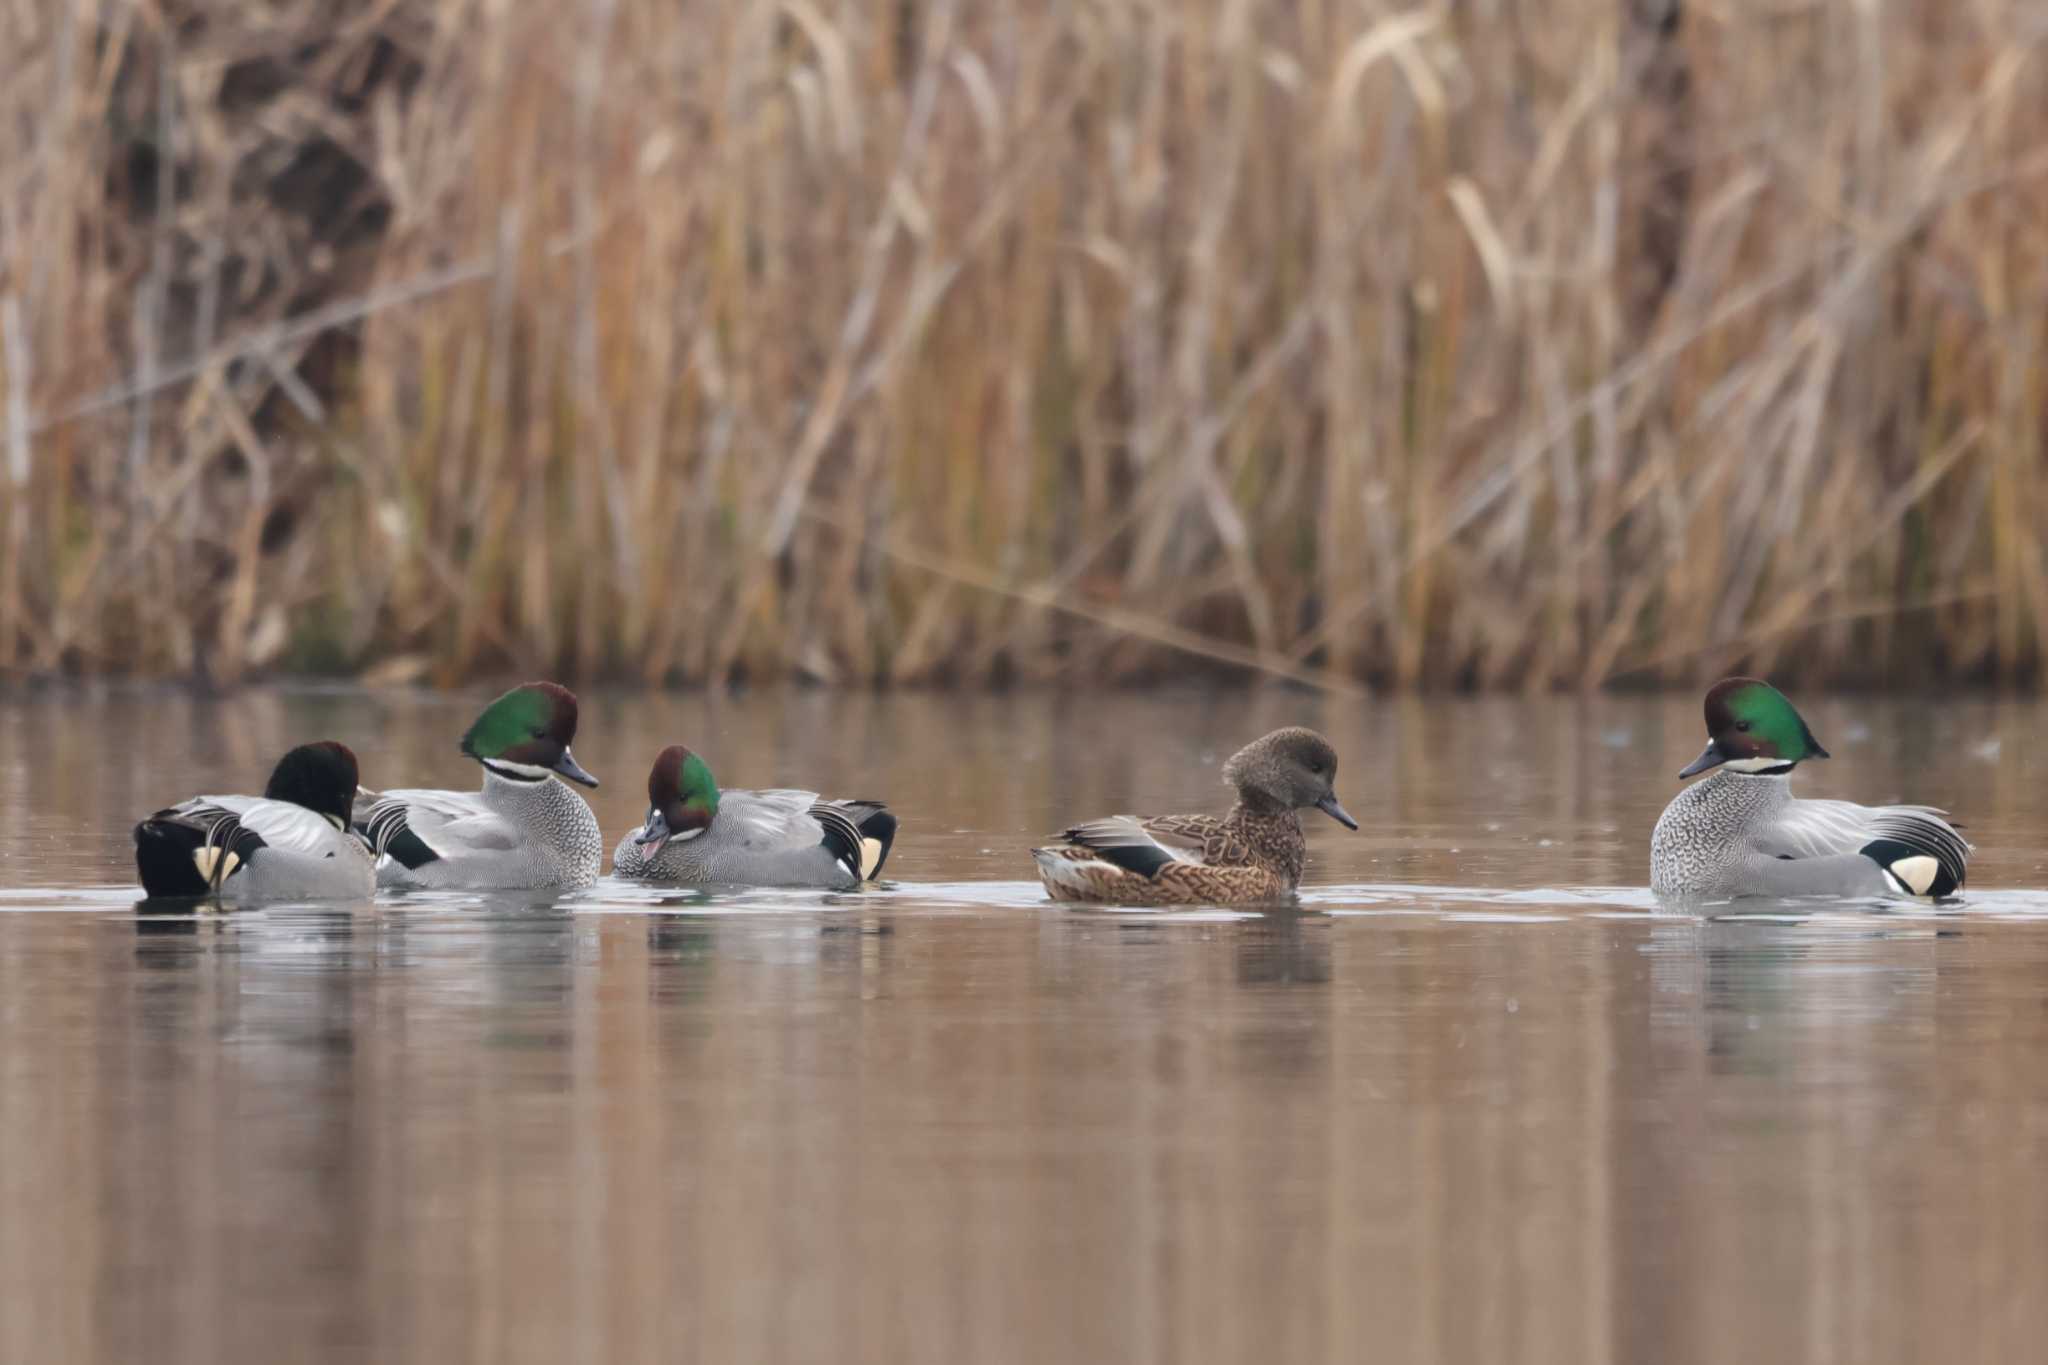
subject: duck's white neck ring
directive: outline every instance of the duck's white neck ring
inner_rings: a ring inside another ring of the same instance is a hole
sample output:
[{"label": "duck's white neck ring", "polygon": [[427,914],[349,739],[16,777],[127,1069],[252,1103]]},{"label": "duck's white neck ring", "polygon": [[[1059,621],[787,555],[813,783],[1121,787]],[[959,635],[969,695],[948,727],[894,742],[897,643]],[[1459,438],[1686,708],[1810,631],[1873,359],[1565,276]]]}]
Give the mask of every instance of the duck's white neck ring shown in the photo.
[{"label": "duck's white neck ring", "polygon": [[1723,765],[1727,770],[1741,775],[1782,777],[1790,774],[1797,763],[1774,757],[1754,757],[1729,760]]},{"label": "duck's white neck ring", "polygon": [[498,759],[482,759],[482,765],[491,773],[507,780],[530,783],[542,781],[551,776],[551,771],[544,767]]}]

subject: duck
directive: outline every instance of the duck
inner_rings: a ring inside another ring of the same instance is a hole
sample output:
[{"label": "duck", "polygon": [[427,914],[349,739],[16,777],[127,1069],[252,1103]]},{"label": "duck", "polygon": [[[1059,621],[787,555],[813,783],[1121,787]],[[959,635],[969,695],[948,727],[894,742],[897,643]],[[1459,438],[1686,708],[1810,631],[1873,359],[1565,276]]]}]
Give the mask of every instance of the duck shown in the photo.
[{"label": "duck", "polygon": [[1712,770],[1712,775],[1680,792],[1663,811],[1651,835],[1651,883],[1656,895],[1669,899],[1818,896],[1943,898],[1962,889],[1971,847],[1941,809],[1920,805],[1866,806],[1842,800],[1798,799],[1790,793],[1790,776],[1800,762],[1830,757],[1788,698],[1767,681],[1734,676],[1716,683],[1705,696],[1704,711],[1709,741],[1701,755],[1678,773],[1682,781]]},{"label": "duck", "polygon": [[475,792],[413,789],[387,791],[374,797],[356,824],[377,858],[377,885],[387,889],[580,890],[595,883],[602,863],[602,834],[589,804],[559,778],[596,788],[600,781],[577,764],[570,747],[579,723],[576,695],[556,683],[543,681],[517,686],[489,703],[462,737],[458,750],[482,766],[481,789]]},{"label": "duck", "polygon": [[720,883],[847,890],[877,879],[889,855],[898,820],[879,800],[826,799],[811,791],[791,789],[721,790],[705,760],[686,746],[673,744],[657,754],[648,777],[649,810],[643,826],[620,842],[613,854],[614,876],[677,883]]},{"label": "duck", "polygon": [[313,899],[369,899],[376,885],[369,847],[351,831],[350,818],[359,787],[357,756],[342,743],[325,741],[295,746],[276,763],[262,795],[202,795],[160,810],[138,824],[133,831],[137,871],[147,897],[214,897],[242,902]]},{"label": "duck", "polygon": [[1359,827],[1334,795],[1337,754],[1324,736],[1304,727],[1276,729],[1241,749],[1224,764],[1223,779],[1237,794],[1237,802],[1226,815],[1113,816],[1068,827],[1057,844],[1031,849],[1041,882],[1052,900],[1136,904],[1228,904],[1286,899],[1296,891],[1304,868],[1306,843],[1297,811],[1314,807],[1354,832]]}]

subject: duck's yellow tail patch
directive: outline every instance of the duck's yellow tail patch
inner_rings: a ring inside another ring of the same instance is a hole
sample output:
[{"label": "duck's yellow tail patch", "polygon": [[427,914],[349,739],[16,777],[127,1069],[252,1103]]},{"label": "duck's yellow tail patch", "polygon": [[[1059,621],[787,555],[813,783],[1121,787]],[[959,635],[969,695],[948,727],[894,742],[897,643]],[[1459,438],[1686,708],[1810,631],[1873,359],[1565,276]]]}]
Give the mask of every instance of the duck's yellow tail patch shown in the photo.
[{"label": "duck's yellow tail patch", "polygon": [[194,849],[192,855],[195,866],[201,878],[210,886],[217,888],[222,885],[240,864],[241,860],[233,850],[209,845],[203,845]]},{"label": "duck's yellow tail patch", "polygon": [[1941,870],[1938,861],[1930,856],[1918,855],[1897,860],[1888,866],[1889,873],[1915,896],[1927,896]]}]

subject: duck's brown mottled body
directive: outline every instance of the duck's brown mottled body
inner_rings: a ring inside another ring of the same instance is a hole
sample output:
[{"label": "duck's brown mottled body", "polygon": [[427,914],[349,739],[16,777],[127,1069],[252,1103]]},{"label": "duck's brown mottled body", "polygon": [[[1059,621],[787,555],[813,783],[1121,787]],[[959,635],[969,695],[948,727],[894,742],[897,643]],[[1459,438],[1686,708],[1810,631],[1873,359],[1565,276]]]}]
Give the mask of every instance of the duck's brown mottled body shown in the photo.
[{"label": "duck's brown mottled body", "polygon": [[1178,903],[1237,903],[1286,898],[1297,888],[1305,863],[1306,843],[1298,817],[1292,810],[1261,814],[1239,805],[1224,817],[1197,814],[1159,817],[1137,822],[1155,841],[1185,845],[1201,861],[1172,861],[1150,877],[1105,862],[1089,841],[1090,828],[1114,823],[1106,820],[1073,827],[1063,833],[1067,843],[1035,852],[1075,864],[1071,878],[1044,878],[1048,893],[1056,900],[1137,904]]},{"label": "duck's brown mottled body", "polygon": [[1225,765],[1225,779],[1238,789],[1239,802],[1225,815],[1115,816],[1069,827],[1060,843],[1033,851],[1044,886],[1055,901],[1121,904],[1236,904],[1285,899],[1297,889],[1305,866],[1306,843],[1296,810],[1316,805],[1353,829],[1357,827],[1333,796],[1335,757],[1326,741],[1311,731],[1293,728],[1272,733],[1241,751]]}]

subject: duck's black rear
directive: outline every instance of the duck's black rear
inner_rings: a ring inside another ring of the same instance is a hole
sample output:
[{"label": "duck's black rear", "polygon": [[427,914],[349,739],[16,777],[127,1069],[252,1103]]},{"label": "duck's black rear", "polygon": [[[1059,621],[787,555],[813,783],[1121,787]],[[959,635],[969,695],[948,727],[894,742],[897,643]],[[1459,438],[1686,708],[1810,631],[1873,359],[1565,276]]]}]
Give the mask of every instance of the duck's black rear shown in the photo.
[{"label": "duck's black rear", "polygon": [[151,819],[137,825],[134,832],[137,870],[145,892],[151,897],[204,896],[210,889],[198,870],[193,854],[203,844],[204,836],[199,830],[175,821]]},{"label": "duck's black rear", "polygon": [[189,897],[213,894],[220,884],[265,845],[255,831],[244,829],[232,813],[209,806],[193,811],[163,810],[135,827],[137,871],[148,897]]}]

